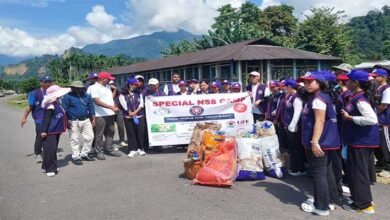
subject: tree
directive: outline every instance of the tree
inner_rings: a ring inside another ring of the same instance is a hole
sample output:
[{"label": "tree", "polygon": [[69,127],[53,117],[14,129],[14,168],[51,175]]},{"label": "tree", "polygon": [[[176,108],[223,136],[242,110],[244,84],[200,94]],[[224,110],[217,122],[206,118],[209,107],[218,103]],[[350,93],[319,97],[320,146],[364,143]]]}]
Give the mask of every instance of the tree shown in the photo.
[{"label": "tree", "polygon": [[345,25],[341,24],[341,20],[344,16],[344,11],[334,11],[334,8],[312,8],[311,11],[311,15],[306,16],[306,20],[303,21],[298,27],[297,32],[294,37],[295,45],[297,48],[315,52],[325,54],[344,57],[348,46],[348,34]]},{"label": "tree", "polygon": [[38,78],[36,77],[33,77],[29,78],[21,82],[21,88],[23,92],[27,93],[33,90],[38,87],[39,87],[40,83]]},{"label": "tree", "polygon": [[259,25],[262,30],[267,33],[271,33],[271,39],[280,44],[284,46],[292,46],[293,44],[292,37],[295,32],[298,23],[298,19],[293,15],[294,7],[286,5],[281,5],[279,6],[272,6],[265,8],[262,12],[260,16]]}]

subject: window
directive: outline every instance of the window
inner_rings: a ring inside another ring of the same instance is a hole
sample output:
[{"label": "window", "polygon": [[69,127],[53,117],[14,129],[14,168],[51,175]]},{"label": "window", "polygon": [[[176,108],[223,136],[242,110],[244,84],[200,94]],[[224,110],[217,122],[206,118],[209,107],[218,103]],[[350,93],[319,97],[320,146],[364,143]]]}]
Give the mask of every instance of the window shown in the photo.
[{"label": "window", "polygon": [[271,70],[271,79],[274,80],[279,80],[293,77],[293,60],[272,60],[271,62],[270,60]]},{"label": "window", "polygon": [[227,80],[231,80],[231,65],[223,65],[222,67],[221,65],[221,70],[220,77],[222,80],[229,79]]},{"label": "window", "polygon": [[317,65],[317,61],[315,60],[298,60],[296,61],[297,71],[297,77],[299,77],[303,75],[308,71],[310,71],[317,70],[318,66]]}]

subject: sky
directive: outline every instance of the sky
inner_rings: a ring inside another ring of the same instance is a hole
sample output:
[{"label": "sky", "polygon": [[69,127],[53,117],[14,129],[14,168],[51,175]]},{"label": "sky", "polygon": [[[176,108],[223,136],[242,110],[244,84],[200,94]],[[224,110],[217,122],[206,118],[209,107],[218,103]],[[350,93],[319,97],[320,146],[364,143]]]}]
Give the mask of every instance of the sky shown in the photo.
[{"label": "sky", "polygon": [[273,5],[287,4],[295,7],[295,15],[302,20],[311,7],[319,7],[323,6],[334,7],[338,10],[344,10],[346,15],[350,17],[365,15],[370,10],[382,8],[390,0],[305,0],[166,0],[162,1],[156,0],[0,0],[0,54],[11,56],[37,56],[45,54],[61,54],[70,47],[81,47],[93,43],[104,43],[112,40],[129,38],[158,31],[175,31],[181,28],[195,34],[202,34],[207,32],[213,22],[213,18],[218,15],[217,8],[226,4],[230,4],[234,7],[238,7],[246,1],[251,1],[261,8]]}]

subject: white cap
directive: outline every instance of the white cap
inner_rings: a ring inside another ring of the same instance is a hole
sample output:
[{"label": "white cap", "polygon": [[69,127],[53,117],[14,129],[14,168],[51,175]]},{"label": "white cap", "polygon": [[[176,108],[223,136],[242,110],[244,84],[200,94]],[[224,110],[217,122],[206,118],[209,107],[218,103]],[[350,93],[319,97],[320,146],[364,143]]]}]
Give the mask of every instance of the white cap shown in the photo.
[{"label": "white cap", "polygon": [[137,75],[133,78],[138,79],[143,79],[144,81],[144,77],[141,75]]},{"label": "white cap", "polygon": [[155,78],[151,78],[150,80],[149,78],[148,85],[156,85],[160,82]]},{"label": "white cap", "polygon": [[260,77],[260,73],[256,71],[253,71],[249,73],[249,75],[258,76]]},{"label": "white cap", "polygon": [[109,80],[109,85],[115,85],[115,83],[112,79],[110,82]]}]

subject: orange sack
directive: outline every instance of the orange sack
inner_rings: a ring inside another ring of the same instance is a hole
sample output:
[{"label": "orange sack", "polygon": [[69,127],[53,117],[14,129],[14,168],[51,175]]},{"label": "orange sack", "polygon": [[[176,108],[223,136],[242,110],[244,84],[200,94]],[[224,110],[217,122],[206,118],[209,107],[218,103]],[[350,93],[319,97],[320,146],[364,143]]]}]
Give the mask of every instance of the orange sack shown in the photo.
[{"label": "orange sack", "polygon": [[235,180],[237,172],[237,160],[236,162],[237,155],[237,151],[234,137],[226,137],[225,140],[219,143],[219,151],[212,155],[208,162],[199,171],[193,181],[194,184],[199,184],[213,186],[232,186],[234,180]]}]

